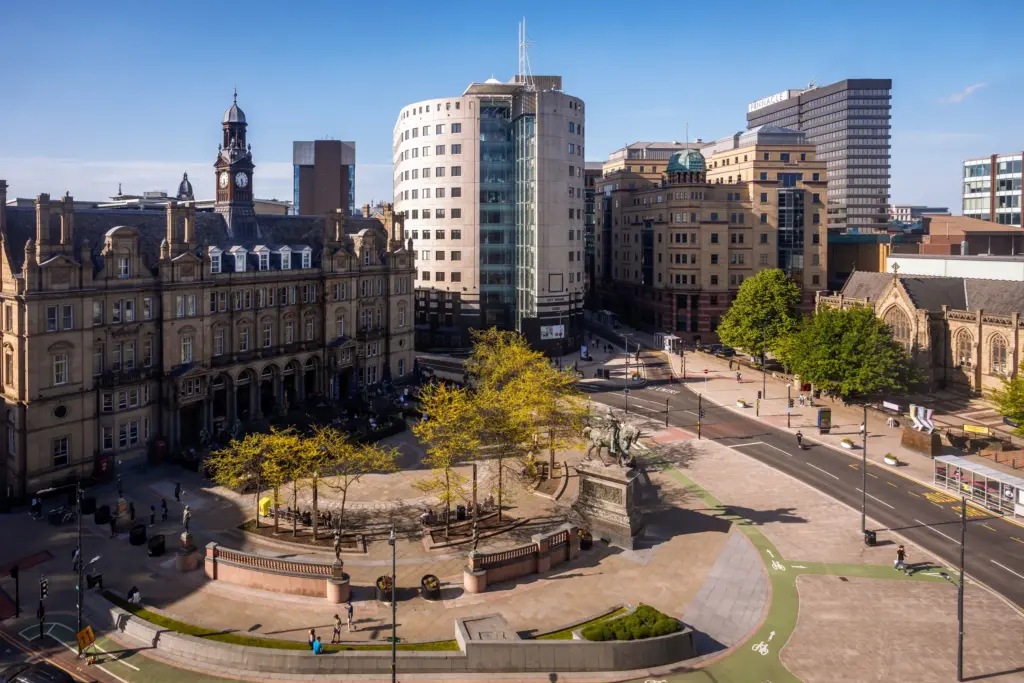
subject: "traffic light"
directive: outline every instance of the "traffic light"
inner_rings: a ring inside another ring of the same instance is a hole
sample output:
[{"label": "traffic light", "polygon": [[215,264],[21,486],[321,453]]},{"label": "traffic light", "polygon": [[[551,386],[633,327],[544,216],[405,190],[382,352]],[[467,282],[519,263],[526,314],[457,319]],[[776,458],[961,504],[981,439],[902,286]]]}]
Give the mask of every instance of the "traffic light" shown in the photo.
[{"label": "traffic light", "polygon": [[705,411],[702,407],[699,411],[699,418],[702,419],[703,419],[705,415]]},{"label": "traffic light", "polygon": [[758,390],[757,395],[757,399],[760,400],[762,399],[762,391],[760,390]]},{"label": "traffic light", "polygon": [[788,400],[788,406],[789,408],[793,408],[794,406],[794,399],[790,398]]},{"label": "traffic light", "polygon": [[47,598],[48,592],[48,579],[45,577],[40,577],[39,585],[40,589],[40,599],[43,600]]}]

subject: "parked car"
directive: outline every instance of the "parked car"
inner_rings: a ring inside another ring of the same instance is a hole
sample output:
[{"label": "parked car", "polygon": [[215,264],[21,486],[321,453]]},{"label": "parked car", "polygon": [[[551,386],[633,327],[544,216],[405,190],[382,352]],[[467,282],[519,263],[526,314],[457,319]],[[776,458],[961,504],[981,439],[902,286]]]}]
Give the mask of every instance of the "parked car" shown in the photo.
[{"label": "parked car", "polygon": [[62,669],[45,662],[37,662],[35,663],[22,663],[11,666],[0,672],[0,683],[74,683],[74,678]]},{"label": "parked car", "polygon": [[721,358],[730,358],[736,355],[736,351],[732,347],[724,346],[717,346],[713,351],[714,355]]}]

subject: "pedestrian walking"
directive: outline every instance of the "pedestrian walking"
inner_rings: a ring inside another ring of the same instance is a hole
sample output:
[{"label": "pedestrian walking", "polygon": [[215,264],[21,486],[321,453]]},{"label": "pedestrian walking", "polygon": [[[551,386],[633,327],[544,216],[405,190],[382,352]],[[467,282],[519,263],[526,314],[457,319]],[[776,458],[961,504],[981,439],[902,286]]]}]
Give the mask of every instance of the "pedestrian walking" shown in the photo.
[{"label": "pedestrian walking", "polygon": [[736,379],[737,383],[740,383],[741,381],[741,374],[738,370],[736,373]]},{"label": "pedestrian walking", "polygon": [[859,427],[858,434],[863,436],[866,430],[866,424],[862,422]]},{"label": "pedestrian walking", "polygon": [[900,570],[909,575],[906,566],[906,551],[904,545],[900,544],[897,550],[897,557],[894,563],[894,569]]},{"label": "pedestrian walking", "polygon": [[890,416],[889,415],[887,422],[888,427],[890,428],[894,428],[895,426],[895,421],[894,417]]},{"label": "pedestrian walking", "polygon": [[800,407],[804,407],[805,403],[805,396],[801,393],[798,397],[798,404]]},{"label": "pedestrian walking", "polygon": [[165,499],[161,498],[161,509],[162,522],[166,522],[168,518],[168,507]]},{"label": "pedestrian walking", "polygon": [[174,495],[175,499],[179,504],[181,501],[181,495],[182,491],[180,483],[175,483]]},{"label": "pedestrian walking", "polygon": [[334,624],[332,638],[331,644],[341,642],[341,637],[342,621],[339,615],[335,613],[334,618]]},{"label": "pedestrian walking", "polygon": [[354,618],[354,609],[350,599],[346,604],[347,620],[347,628],[348,632],[354,632],[353,616]]},{"label": "pedestrian walking", "polygon": [[114,538],[116,535],[116,518],[112,515],[109,522],[111,533],[111,538]]},{"label": "pedestrian walking", "polygon": [[802,441],[803,437],[802,432],[798,431],[795,436],[796,436],[796,440],[799,448],[803,451]]},{"label": "pedestrian walking", "polygon": [[135,511],[134,503],[132,502],[130,503],[129,504],[129,513],[130,519],[134,524],[136,514]]},{"label": "pedestrian walking", "polygon": [[313,649],[314,645],[316,641],[315,629],[311,628],[308,633],[308,643],[310,648]]},{"label": "pedestrian walking", "polygon": [[155,525],[156,515],[156,510],[155,505],[151,505],[150,514],[150,522],[149,526],[151,527]]},{"label": "pedestrian walking", "polygon": [[732,371],[733,369],[733,360],[730,359],[729,362],[729,370]]}]

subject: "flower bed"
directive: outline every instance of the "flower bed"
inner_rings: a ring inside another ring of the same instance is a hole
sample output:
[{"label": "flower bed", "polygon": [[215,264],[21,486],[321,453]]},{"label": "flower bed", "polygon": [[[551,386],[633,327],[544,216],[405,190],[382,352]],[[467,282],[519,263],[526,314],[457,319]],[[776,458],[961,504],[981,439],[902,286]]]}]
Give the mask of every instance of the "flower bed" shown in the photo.
[{"label": "flower bed", "polygon": [[421,582],[421,594],[424,599],[431,600],[439,600],[441,596],[441,585],[439,580],[435,575],[429,574],[422,577]]},{"label": "flower bed", "polygon": [[582,528],[578,530],[578,536],[580,543],[580,550],[588,550],[592,547],[593,541],[592,533]]},{"label": "flower bed", "polygon": [[626,614],[628,611],[626,607],[621,607],[599,617],[556,631],[535,636],[536,640],[572,640],[574,631],[596,625]]},{"label": "flower bed", "polygon": [[376,599],[382,602],[390,602],[392,595],[392,578],[386,574],[377,578],[375,583]]},{"label": "flower bed", "polygon": [[634,612],[625,616],[590,625],[582,629],[581,634],[585,640],[594,641],[627,640],[637,640],[666,635],[680,631],[682,627],[679,621],[660,612],[652,607],[645,605],[639,605]]}]

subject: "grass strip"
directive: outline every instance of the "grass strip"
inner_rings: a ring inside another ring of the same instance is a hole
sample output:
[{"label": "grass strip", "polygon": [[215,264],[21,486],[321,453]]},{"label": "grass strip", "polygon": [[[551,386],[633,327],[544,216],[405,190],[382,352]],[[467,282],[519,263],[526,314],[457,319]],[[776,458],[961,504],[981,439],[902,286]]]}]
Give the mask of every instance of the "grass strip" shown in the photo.
[{"label": "grass strip", "polygon": [[568,628],[538,636],[534,639],[539,640],[572,640],[572,635],[573,631],[606,621],[626,613],[628,609],[623,607],[596,618]]},{"label": "grass strip", "polygon": [[[191,636],[235,645],[286,650],[300,650],[309,651],[309,647],[305,642],[251,636],[232,631],[210,629],[182,622],[133,604],[108,591],[103,591],[102,595],[113,604],[137,617],[164,629]],[[396,649],[402,651],[458,651],[460,648],[455,640],[412,643],[399,643]],[[361,651],[390,651],[391,644],[323,644],[324,652]]]}]

